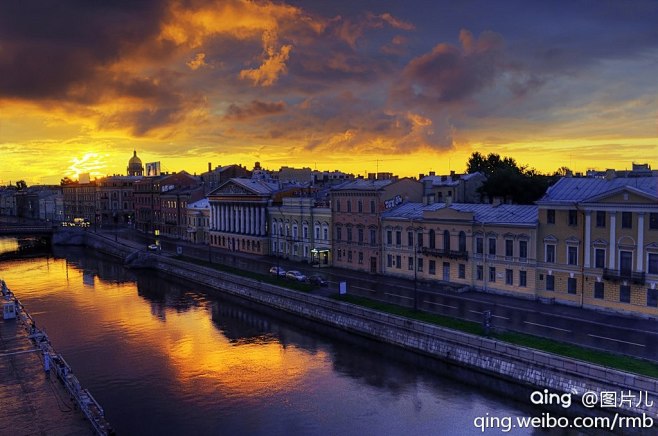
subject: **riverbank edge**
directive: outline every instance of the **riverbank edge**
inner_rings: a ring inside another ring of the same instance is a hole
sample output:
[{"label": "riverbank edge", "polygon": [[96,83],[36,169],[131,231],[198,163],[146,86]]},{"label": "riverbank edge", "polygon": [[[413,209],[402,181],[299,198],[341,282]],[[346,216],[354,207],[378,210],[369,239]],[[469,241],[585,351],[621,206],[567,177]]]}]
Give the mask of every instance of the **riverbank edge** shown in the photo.
[{"label": "riverbank edge", "polygon": [[[303,293],[252,279],[237,276],[122,244],[90,232],[78,233],[59,233],[53,240],[54,245],[83,245],[119,259],[128,267],[152,269],[176,276],[225,293],[331,326],[335,328],[468,368],[523,385],[557,394],[568,393],[579,399],[586,393],[593,392],[599,398],[606,393],[615,393],[617,400],[625,393],[632,395],[634,400],[615,408],[606,407],[605,412],[616,411],[628,416],[649,416],[658,422],[658,379],[630,373],[499,341],[381,312],[320,296]],[[647,400],[636,404],[643,394]]]}]

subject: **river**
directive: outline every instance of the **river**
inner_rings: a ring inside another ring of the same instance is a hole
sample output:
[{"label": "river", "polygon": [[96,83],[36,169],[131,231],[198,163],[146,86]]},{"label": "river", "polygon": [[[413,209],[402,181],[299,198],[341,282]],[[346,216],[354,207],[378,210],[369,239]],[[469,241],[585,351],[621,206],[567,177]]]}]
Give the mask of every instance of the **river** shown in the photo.
[{"label": "river", "polygon": [[[62,354],[80,380],[105,409],[106,416],[119,435],[182,434],[209,435],[453,435],[483,434],[473,423],[478,416],[515,417],[539,415],[542,411],[529,408],[527,398],[515,399],[483,388],[482,376],[437,365],[438,369],[428,369],[427,359],[416,359],[396,348],[374,345],[369,341],[343,341],[339,335],[326,335],[296,322],[260,313],[198,287],[148,272],[127,270],[110,259],[82,249],[57,249],[54,256],[0,262],[0,274],[40,326],[45,329],[55,349]],[[0,239],[0,252],[15,249],[15,240]],[[512,434],[532,434],[531,430],[516,428]],[[486,434],[502,434],[501,430],[488,429]],[[447,376],[451,372],[462,373],[458,379]],[[491,387],[501,382],[492,380]]]}]

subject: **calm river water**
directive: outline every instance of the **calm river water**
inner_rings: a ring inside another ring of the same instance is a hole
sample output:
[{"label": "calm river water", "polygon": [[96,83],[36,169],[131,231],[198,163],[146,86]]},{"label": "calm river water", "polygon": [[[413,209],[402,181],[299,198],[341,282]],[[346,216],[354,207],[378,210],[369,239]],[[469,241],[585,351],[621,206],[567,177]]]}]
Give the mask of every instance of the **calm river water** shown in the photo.
[{"label": "calm river water", "polygon": [[[0,275],[48,335],[55,349],[64,356],[80,380],[103,406],[107,417],[119,435],[177,434],[222,435],[456,435],[483,434],[473,423],[477,416],[513,417],[539,415],[541,410],[527,408],[528,398],[511,399],[482,389],[481,376],[473,374],[474,386],[427,369],[423,362],[407,358],[397,349],[345,341],[318,333],[297,323],[267,316],[207,293],[196,285],[188,285],[150,273],[125,270],[120,264],[82,249],[67,249],[49,257],[0,262]],[[16,248],[13,240],[0,239],[0,251]],[[530,430],[516,429],[511,434],[532,434]],[[502,434],[500,430],[488,429],[485,434]]]}]

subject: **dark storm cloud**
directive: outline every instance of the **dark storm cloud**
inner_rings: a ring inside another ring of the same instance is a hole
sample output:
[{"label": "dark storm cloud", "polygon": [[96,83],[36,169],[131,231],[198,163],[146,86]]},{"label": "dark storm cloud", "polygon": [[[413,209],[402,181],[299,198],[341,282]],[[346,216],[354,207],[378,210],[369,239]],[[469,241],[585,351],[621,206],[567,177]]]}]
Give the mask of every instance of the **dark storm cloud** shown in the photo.
[{"label": "dark storm cloud", "polygon": [[241,106],[234,104],[230,105],[226,113],[225,118],[231,120],[243,120],[266,115],[272,115],[281,113],[285,111],[286,105],[284,102],[266,102],[254,100],[248,104]]},{"label": "dark storm cloud", "polygon": [[153,0],[137,1],[105,1],[101,2],[85,0],[51,1],[28,1],[0,1],[0,97],[5,97],[32,100],[65,98],[71,87],[81,87],[103,74],[103,68],[115,62],[128,51],[157,34],[160,20],[164,11],[163,2]]},{"label": "dark storm cloud", "polygon": [[428,53],[411,60],[402,73],[402,81],[395,91],[396,97],[412,104],[433,105],[444,103],[455,103],[471,97],[486,86],[492,83],[501,70],[502,38],[498,35],[488,31],[475,40],[469,31],[462,31],[460,37],[462,48],[443,43],[436,46]]}]

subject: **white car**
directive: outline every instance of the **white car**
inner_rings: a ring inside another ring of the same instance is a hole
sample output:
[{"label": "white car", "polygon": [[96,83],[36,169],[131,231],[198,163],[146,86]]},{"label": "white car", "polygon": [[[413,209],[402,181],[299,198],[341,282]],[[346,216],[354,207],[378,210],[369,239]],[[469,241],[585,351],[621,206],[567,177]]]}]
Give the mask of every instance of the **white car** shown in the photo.
[{"label": "white car", "polygon": [[301,282],[305,282],[307,279],[305,275],[300,272],[295,270],[291,270],[286,273],[286,278],[293,280],[294,280]]},{"label": "white car", "polygon": [[277,266],[274,266],[270,268],[269,272],[273,275],[282,277],[286,275],[286,271],[282,268]]},{"label": "white car", "polygon": [[153,251],[157,251],[159,248],[159,246],[155,244],[152,244],[148,245],[148,250]]}]

